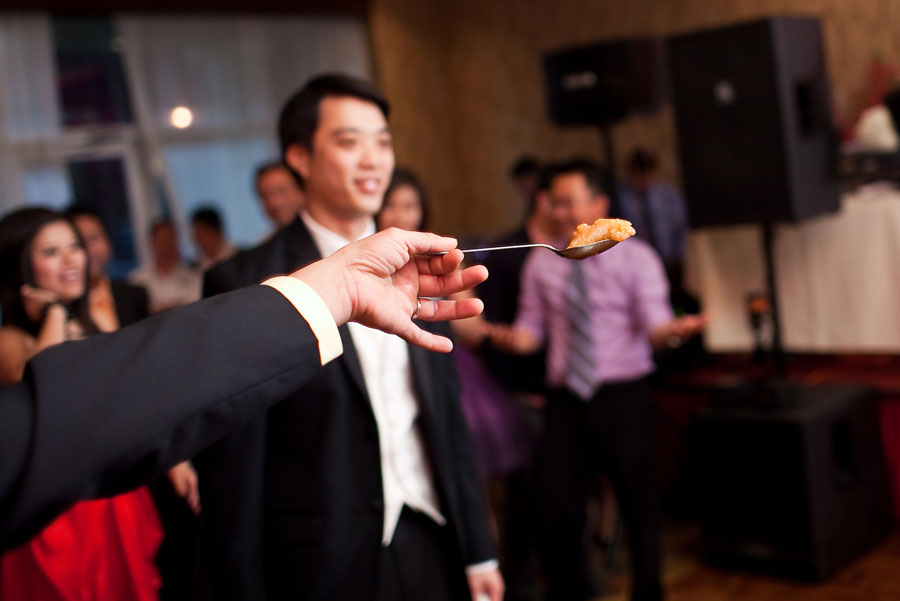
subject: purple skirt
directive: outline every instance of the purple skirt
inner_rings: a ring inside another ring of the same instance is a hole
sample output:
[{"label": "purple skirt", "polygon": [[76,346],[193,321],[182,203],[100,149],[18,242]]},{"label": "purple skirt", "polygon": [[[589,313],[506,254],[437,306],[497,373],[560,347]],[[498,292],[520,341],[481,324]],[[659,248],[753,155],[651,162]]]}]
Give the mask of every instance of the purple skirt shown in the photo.
[{"label": "purple skirt", "polygon": [[461,390],[461,404],[471,435],[482,479],[505,474],[530,464],[533,449],[533,438],[530,434],[517,403],[510,393],[493,376],[473,353],[458,344],[453,351],[460,378]]}]

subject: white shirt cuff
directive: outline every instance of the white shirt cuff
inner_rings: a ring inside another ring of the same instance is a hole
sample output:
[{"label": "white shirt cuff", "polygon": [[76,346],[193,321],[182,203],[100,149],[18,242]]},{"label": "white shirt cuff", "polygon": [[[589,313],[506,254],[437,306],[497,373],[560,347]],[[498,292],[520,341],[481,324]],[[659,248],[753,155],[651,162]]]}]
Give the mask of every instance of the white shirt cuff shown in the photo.
[{"label": "white shirt cuff", "polygon": [[480,563],[469,565],[465,569],[467,575],[472,575],[486,573],[499,569],[499,563],[497,559],[491,559]]},{"label": "white shirt cuff", "polygon": [[321,297],[306,283],[289,276],[278,276],[265,280],[262,284],[273,288],[283,295],[293,305],[310,327],[317,339],[321,364],[324,365],[342,354],[343,348],[339,332],[333,317]]}]

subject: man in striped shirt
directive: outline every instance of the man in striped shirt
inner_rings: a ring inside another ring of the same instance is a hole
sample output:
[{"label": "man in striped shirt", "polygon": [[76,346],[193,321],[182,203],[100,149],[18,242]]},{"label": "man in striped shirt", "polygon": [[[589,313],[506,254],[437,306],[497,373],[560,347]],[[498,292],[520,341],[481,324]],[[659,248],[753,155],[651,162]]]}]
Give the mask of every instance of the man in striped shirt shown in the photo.
[{"label": "man in striped shirt", "polygon": [[[619,502],[631,544],[634,579],[633,600],[661,600],[659,530],[660,507],[656,471],[656,436],[657,412],[646,377],[653,371],[653,348],[676,344],[699,331],[705,323],[701,316],[673,317],[663,265],[652,247],[640,239],[627,240],[605,254],[576,262],[539,249],[532,252],[524,267],[518,314],[512,329],[497,327],[492,334],[494,342],[516,352],[527,352],[547,343],[547,385],[551,391],[539,464],[544,536],[543,556],[548,583],[548,600],[575,601],[586,598],[582,536],[585,524],[585,508],[591,475],[600,467],[608,475]],[[550,183],[550,200],[561,243],[564,247],[569,233],[579,224],[606,216],[609,204],[598,165],[578,159],[561,167]]]}]

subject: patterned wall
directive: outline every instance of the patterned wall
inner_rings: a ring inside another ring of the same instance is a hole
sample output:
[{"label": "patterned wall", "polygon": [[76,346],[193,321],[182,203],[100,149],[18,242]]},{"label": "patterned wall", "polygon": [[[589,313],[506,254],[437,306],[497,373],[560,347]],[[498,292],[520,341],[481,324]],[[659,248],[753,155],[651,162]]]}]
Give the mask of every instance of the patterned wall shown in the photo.
[{"label": "patterned wall", "polygon": [[[822,19],[837,122],[854,113],[862,95],[870,62],[877,57],[897,66],[900,62],[900,0],[585,0],[519,0],[510,3],[493,0],[371,0],[370,23],[378,80],[394,104],[393,124],[399,161],[416,169],[429,185],[435,204],[432,228],[446,233],[502,231],[518,223],[523,211],[506,176],[509,164],[524,151],[548,160],[582,153],[603,160],[601,135],[590,127],[559,129],[547,120],[540,56],[548,50],[620,37],[666,35],[778,14],[817,15]],[[658,150],[664,173],[677,180],[676,132],[671,110],[666,107],[654,115],[630,119],[614,126],[614,138],[618,163],[639,143]]]}]

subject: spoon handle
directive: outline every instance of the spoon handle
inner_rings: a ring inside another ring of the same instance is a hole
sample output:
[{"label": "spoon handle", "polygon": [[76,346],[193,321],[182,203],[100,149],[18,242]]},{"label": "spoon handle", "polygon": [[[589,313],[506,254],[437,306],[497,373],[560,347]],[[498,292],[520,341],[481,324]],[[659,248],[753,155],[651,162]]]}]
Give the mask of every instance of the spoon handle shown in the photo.
[{"label": "spoon handle", "polygon": [[472,249],[461,249],[461,252],[468,253],[487,252],[497,250],[504,250],[521,249],[539,247],[545,247],[553,249],[547,245],[536,243],[530,243],[527,244],[488,247]]},{"label": "spoon handle", "polygon": [[[469,249],[459,249],[463,253],[471,253],[486,252],[498,250],[525,249],[525,248],[544,247],[549,248],[552,250],[557,250],[545,244],[533,243],[531,244],[527,244],[503,246],[486,247]],[[438,256],[446,254],[446,252],[426,252],[421,254],[431,256]]]}]

